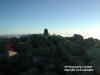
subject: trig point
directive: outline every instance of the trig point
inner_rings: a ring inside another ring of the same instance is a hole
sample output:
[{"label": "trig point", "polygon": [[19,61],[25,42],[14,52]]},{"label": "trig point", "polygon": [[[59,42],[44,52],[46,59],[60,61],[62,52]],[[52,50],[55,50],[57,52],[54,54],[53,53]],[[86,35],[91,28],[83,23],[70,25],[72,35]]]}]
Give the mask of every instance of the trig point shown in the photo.
[{"label": "trig point", "polygon": [[48,30],[49,29],[44,29],[44,36],[49,35]]},{"label": "trig point", "polygon": [[47,39],[48,39],[49,33],[48,34],[48,29],[44,29],[44,38]]}]

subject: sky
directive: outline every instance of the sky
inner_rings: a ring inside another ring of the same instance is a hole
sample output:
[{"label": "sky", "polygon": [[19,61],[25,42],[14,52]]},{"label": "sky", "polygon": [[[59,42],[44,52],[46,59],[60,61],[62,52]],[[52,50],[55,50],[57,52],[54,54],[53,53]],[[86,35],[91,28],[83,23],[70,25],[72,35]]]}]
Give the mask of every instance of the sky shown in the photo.
[{"label": "sky", "polygon": [[100,4],[100,0],[0,0],[0,35],[17,34],[23,34],[38,33],[42,33],[44,28],[46,28],[48,29],[50,33],[59,34],[63,35],[64,36],[68,36],[74,34],[80,34],[84,36],[85,37],[91,37],[98,38],[100,39]]}]

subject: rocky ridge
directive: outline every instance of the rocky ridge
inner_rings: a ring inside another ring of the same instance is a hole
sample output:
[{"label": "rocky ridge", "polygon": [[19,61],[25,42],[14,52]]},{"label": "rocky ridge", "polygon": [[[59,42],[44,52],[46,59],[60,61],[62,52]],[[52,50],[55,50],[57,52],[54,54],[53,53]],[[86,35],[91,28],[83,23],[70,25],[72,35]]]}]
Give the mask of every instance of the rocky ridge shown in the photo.
[{"label": "rocky ridge", "polygon": [[[81,35],[77,34],[76,34],[72,37],[63,37],[59,35],[50,35],[48,33],[46,29],[46,32],[48,35],[38,34],[33,34],[33,35],[20,38],[13,38],[9,41],[13,44],[14,51],[18,53],[12,56],[10,56],[9,57],[8,52],[5,46],[6,45],[1,45],[0,48],[1,52],[0,57],[0,75],[36,75],[100,75],[100,40],[91,38],[84,39]],[[66,65],[75,65],[79,66],[88,65],[92,65],[94,70],[93,72],[65,72],[64,70],[64,66]]]}]

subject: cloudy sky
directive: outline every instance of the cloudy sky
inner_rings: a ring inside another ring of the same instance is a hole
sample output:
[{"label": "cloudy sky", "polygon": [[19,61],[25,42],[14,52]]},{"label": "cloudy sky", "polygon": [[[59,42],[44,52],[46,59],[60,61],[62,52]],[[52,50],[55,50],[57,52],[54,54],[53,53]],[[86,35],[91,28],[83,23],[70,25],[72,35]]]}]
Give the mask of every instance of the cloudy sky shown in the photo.
[{"label": "cloudy sky", "polygon": [[60,34],[66,36],[72,35],[72,34],[76,33],[84,35],[86,37],[91,37],[100,38],[100,0],[0,0],[0,35],[13,34],[19,34],[36,33],[42,33],[44,28],[48,28],[49,32],[51,33]]}]

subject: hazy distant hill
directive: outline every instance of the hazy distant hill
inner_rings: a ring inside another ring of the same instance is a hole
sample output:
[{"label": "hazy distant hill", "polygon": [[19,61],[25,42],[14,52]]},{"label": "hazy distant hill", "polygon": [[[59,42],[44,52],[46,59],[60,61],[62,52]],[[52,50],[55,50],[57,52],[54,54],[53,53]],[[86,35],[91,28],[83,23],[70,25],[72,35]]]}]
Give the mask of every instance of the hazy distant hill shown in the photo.
[{"label": "hazy distant hill", "polygon": [[10,35],[0,35],[0,38],[7,38],[18,37],[22,37],[30,35],[33,35],[31,34],[12,34]]}]

